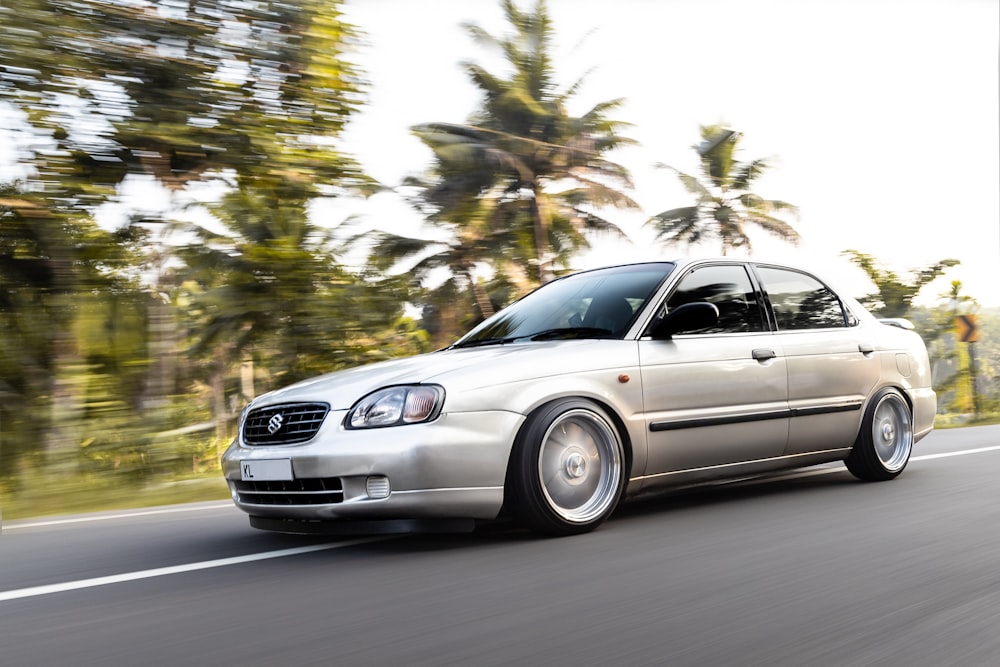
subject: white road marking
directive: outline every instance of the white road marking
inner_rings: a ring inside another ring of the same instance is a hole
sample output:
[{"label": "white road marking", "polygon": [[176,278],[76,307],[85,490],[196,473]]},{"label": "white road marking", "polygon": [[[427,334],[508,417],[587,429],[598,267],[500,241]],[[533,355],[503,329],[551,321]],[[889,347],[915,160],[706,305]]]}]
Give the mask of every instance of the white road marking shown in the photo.
[{"label": "white road marking", "polygon": [[10,523],[3,526],[4,533],[11,530],[91,522],[176,513],[235,508],[231,500],[219,504],[176,507],[134,511],[112,514],[106,514],[51,520]]},{"label": "white road marking", "polygon": [[923,455],[915,457],[911,457],[910,461],[917,461],[930,460],[955,456],[980,453],[1000,450],[1000,445],[996,446],[984,447],[981,448],[936,454]]},{"label": "white road marking", "polygon": [[195,571],[302,554],[318,551],[336,549],[390,539],[394,536],[378,536],[347,541],[300,547],[199,562],[74,581],[25,588],[0,592],[0,602],[113,584]]}]

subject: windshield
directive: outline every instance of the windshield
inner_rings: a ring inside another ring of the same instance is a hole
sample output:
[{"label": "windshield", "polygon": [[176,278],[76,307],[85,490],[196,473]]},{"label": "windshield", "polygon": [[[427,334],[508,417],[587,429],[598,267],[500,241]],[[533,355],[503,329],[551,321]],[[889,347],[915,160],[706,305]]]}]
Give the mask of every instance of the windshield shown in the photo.
[{"label": "windshield", "polygon": [[544,285],[482,323],[457,342],[453,347],[468,347],[510,342],[521,339],[549,340],[559,338],[622,338],[639,312],[674,267],[672,263],[662,262],[607,268],[575,274]]}]

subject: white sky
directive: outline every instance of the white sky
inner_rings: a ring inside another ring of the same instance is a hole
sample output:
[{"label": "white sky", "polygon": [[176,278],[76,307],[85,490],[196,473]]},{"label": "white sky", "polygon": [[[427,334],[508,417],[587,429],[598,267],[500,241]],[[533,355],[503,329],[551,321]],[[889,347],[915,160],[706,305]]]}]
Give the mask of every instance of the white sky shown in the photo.
[{"label": "white sky", "polygon": [[[652,167],[661,162],[695,173],[699,125],[723,122],[744,134],[742,159],[774,156],[777,167],[759,182],[758,194],[799,205],[801,243],[797,248],[752,231],[755,258],[779,258],[814,269],[859,297],[872,287],[861,271],[839,255],[849,247],[873,255],[888,268],[904,274],[948,257],[962,262],[921,293],[921,303],[931,303],[956,278],[985,306],[1000,305],[1000,83],[1000,4],[995,0],[547,0],[556,35],[554,64],[563,87],[590,71],[578,97],[579,113],[599,102],[624,96],[628,103],[614,118],[635,124],[628,134],[641,146],[609,156],[632,171],[642,214],[612,211],[609,216],[633,238],[630,247],[604,240],[576,268],[686,253],[684,247],[655,248],[642,222],[652,214],[691,202],[672,173]],[[470,60],[501,71],[504,63],[468,37],[459,24],[472,21],[496,35],[509,32],[497,0],[346,0],[345,16],[366,34],[367,48],[353,58],[367,73],[372,85],[368,105],[349,129],[347,147],[373,176],[390,185],[427,167],[431,154],[408,130],[414,124],[434,121],[463,122],[480,100],[459,63]],[[357,209],[374,226],[412,231],[412,213],[390,195],[380,195]],[[696,254],[717,254],[717,246],[695,249]],[[535,0],[521,0],[519,7],[530,9]]]}]

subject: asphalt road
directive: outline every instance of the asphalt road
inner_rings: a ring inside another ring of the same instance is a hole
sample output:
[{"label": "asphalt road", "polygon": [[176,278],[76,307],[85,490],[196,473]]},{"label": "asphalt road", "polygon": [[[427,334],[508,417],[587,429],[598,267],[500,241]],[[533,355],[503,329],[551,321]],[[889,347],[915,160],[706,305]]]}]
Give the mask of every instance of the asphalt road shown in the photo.
[{"label": "asphalt road", "polygon": [[1000,426],[938,431],[917,445],[909,467],[898,480],[877,484],[858,483],[841,466],[646,500],[620,508],[614,518],[590,536],[543,540],[507,528],[455,535],[323,539],[274,535],[251,530],[243,514],[222,503],[4,524],[0,542],[0,665],[283,665],[906,665],[1000,666]]}]

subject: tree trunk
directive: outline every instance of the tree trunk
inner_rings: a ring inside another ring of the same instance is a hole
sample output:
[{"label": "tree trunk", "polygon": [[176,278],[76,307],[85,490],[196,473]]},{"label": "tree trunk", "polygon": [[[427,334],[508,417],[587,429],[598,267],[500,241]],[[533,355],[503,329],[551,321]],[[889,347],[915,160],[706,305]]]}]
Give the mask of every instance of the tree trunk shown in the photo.
[{"label": "tree trunk", "polygon": [[479,310],[485,320],[496,313],[488,294],[482,284],[475,279],[471,272],[467,272],[467,278],[470,284]]},{"label": "tree trunk", "polygon": [[227,440],[229,436],[228,429],[229,416],[225,393],[226,355],[224,349],[221,345],[217,350],[211,378],[211,389],[213,401],[213,415],[216,426],[216,436],[219,442]]},{"label": "tree trunk", "polygon": [[[74,474],[78,467],[78,453],[80,442],[81,423],[84,412],[84,399],[80,392],[87,369],[81,358],[75,333],[76,307],[75,300],[79,287],[79,279],[75,269],[72,249],[60,246],[58,255],[50,261],[53,274],[53,290],[49,304],[54,318],[51,336],[49,343],[52,355],[49,390],[50,402],[50,419],[45,436],[43,448],[48,470],[57,475]],[[47,222],[53,226],[58,226],[59,221],[51,217]]]},{"label": "tree trunk", "polygon": [[241,393],[243,400],[247,402],[255,397],[254,372],[254,363],[252,355],[248,353],[245,354],[241,363]]},{"label": "tree trunk", "polygon": [[548,231],[551,225],[551,214],[546,200],[539,184],[533,184],[532,213],[534,220],[534,233],[536,248],[536,258],[539,269],[539,280],[542,285],[548,282],[553,278],[552,263],[552,255],[548,239]]},{"label": "tree trunk", "polygon": [[50,387],[50,419],[44,442],[44,451],[48,469],[58,475],[73,474],[77,469],[78,447],[80,443],[80,428],[83,415],[83,400],[80,389],[87,370],[77,350],[77,342],[73,336],[72,318],[54,329],[52,344],[53,352]]},{"label": "tree trunk", "polygon": [[458,309],[455,303],[442,304],[439,308],[438,320],[438,331],[432,336],[432,341],[435,347],[443,347],[452,343],[463,333],[458,325]]},{"label": "tree trunk", "polygon": [[152,366],[149,373],[142,408],[146,409],[162,407],[168,404],[170,396],[176,393],[178,328],[174,309],[157,294],[149,294],[149,305],[147,326],[148,332],[148,346]]}]

